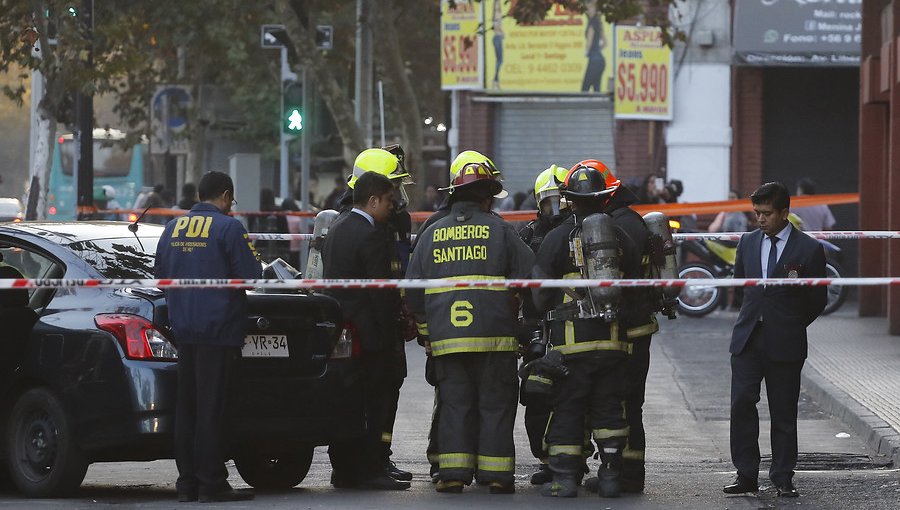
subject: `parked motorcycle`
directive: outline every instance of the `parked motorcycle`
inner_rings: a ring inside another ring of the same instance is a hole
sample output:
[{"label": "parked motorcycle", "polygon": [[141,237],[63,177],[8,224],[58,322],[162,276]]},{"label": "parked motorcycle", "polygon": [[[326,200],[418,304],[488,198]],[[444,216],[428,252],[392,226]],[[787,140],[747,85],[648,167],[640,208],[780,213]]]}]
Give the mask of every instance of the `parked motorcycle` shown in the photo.
[{"label": "parked motorcycle", "polygon": [[[737,243],[733,241],[721,241],[704,239],[680,242],[680,260],[684,260],[689,252],[698,260],[685,263],[679,266],[679,278],[684,279],[693,278],[710,279],[733,278]],[[680,313],[688,316],[701,317],[715,310],[727,294],[727,288],[721,287],[685,286],[677,298],[677,306]],[[839,262],[841,252],[841,248],[826,240],[818,239],[825,249],[826,259],[826,278],[842,278],[844,272]],[[829,285],[828,290],[828,300],[822,315],[830,314],[839,308],[846,299],[850,288],[840,285]]]}]

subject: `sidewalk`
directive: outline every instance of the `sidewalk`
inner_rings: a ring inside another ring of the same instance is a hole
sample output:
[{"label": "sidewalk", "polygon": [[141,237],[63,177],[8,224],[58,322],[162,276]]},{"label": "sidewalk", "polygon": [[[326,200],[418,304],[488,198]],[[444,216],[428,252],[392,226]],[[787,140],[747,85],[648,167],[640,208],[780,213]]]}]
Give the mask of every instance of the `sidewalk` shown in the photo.
[{"label": "sidewalk", "polygon": [[822,408],[849,426],[866,441],[872,449],[892,460],[895,466],[900,466],[900,337],[888,335],[886,318],[858,318],[856,302],[849,302],[833,314],[817,319],[809,328],[809,356],[802,373],[802,387]]}]

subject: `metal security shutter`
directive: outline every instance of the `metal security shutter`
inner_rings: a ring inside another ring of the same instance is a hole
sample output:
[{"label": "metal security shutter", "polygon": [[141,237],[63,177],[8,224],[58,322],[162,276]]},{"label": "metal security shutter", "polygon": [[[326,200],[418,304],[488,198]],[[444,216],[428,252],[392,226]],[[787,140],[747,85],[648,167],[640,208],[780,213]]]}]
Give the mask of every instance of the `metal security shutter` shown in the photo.
[{"label": "metal security shutter", "polygon": [[615,172],[614,131],[613,109],[611,101],[587,101],[545,102],[503,102],[499,105],[495,133],[496,144],[494,162],[502,171],[505,188],[512,194],[519,191],[533,192],[534,181],[538,173],[553,163],[570,167],[575,163],[584,159],[600,159]]}]

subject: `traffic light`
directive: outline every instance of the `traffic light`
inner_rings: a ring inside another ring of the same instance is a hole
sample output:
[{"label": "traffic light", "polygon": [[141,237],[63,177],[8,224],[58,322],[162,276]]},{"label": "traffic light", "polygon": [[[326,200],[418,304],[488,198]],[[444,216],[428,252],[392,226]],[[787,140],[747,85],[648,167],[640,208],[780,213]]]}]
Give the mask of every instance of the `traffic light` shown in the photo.
[{"label": "traffic light", "polygon": [[283,91],[282,100],[283,104],[282,113],[282,128],[284,133],[289,134],[299,134],[303,128],[303,86],[302,82],[296,81],[285,81],[283,87]]}]

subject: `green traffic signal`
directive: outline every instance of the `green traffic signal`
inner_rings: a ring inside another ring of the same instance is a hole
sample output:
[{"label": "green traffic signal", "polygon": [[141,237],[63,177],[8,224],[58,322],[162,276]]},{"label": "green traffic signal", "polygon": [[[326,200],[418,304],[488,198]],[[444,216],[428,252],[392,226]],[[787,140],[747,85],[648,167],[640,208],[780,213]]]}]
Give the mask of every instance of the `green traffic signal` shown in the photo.
[{"label": "green traffic signal", "polygon": [[291,134],[299,134],[303,128],[303,112],[302,108],[303,98],[303,83],[296,81],[285,82],[283,89],[282,128],[284,133]]}]

